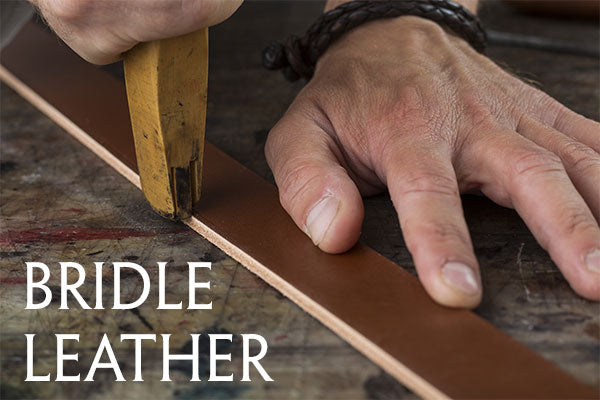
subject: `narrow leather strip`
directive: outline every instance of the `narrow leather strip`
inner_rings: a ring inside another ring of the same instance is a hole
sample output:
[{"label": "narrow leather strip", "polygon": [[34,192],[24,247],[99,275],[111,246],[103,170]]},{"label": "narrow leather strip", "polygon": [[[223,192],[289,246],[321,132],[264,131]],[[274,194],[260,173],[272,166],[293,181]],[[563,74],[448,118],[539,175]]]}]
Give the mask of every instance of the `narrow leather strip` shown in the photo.
[{"label": "narrow leather strip", "polygon": [[[471,312],[444,308],[432,302],[414,276],[362,244],[345,254],[336,256],[323,253],[298,229],[280,206],[276,188],[207,143],[205,153],[202,200],[193,217],[185,222],[302,307],[418,394],[430,398],[544,398],[598,398],[599,394],[570,376]],[[0,77],[138,186],[134,151],[124,85],[107,73],[82,61],[54,36],[30,23],[1,54]]]}]

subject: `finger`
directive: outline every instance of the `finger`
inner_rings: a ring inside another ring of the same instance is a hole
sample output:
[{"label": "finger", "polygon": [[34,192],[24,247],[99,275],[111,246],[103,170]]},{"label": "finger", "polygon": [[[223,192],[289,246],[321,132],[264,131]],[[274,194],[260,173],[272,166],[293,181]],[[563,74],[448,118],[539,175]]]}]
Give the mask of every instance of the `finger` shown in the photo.
[{"label": "finger", "polygon": [[[170,0],[156,1],[150,3],[146,0],[128,0],[125,5],[127,13],[133,17],[142,29],[135,29],[136,35],[142,35],[134,38],[139,41],[155,40],[189,33],[205,27],[213,26],[229,18],[242,4],[242,0]],[[104,7],[114,9],[115,4],[104,1]],[[116,4],[124,2],[117,0]]]},{"label": "finger", "polygon": [[600,221],[600,187],[598,186],[600,177],[600,155],[591,148],[584,144],[568,136],[529,117],[523,117],[520,122],[517,131],[540,146],[559,156],[566,170],[574,185],[582,196],[598,221]]},{"label": "finger", "polygon": [[439,303],[447,306],[472,308],[477,306],[481,299],[481,286],[478,266],[473,250],[466,223],[463,214],[457,181],[450,159],[450,151],[442,145],[420,144],[408,146],[406,142],[388,146],[389,151],[384,159],[386,179],[392,200],[397,211],[406,244],[413,258],[420,279],[428,293]]},{"label": "finger", "polygon": [[335,145],[330,136],[301,114],[293,107],[270,132],[265,149],[267,160],[273,172],[280,194],[281,204],[297,224],[321,250],[331,253],[339,253],[350,249],[356,242],[359,236],[364,213],[361,195],[346,170],[340,164],[331,149]]},{"label": "finger", "polygon": [[559,111],[552,127],[557,130],[565,134],[590,147],[599,154],[600,152],[600,124],[597,122],[574,112],[566,107],[561,105]]},{"label": "finger", "polygon": [[471,155],[477,162],[469,168],[479,172],[478,180],[483,183],[482,189],[483,193],[494,192],[506,192],[514,206],[539,242],[549,253],[575,291],[581,295],[590,299],[600,299],[600,230],[589,208],[570,180],[559,158],[554,154],[542,148],[515,132],[497,131],[488,133],[487,138],[473,147]]}]

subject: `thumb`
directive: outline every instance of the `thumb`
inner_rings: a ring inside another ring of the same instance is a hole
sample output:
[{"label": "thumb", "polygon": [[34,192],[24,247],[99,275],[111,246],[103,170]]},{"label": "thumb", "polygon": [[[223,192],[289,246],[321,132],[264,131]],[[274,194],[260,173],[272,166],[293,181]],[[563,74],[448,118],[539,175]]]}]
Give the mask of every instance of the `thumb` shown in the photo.
[{"label": "thumb", "polygon": [[270,132],[265,148],[267,161],[272,170],[279,190],[281,204],[295,222],[311,239],[319,248],[328,253],[341,253],[351,248],[358,239],[364,214],[362,199],[358,189],[346,170],[339,162],[332,150],[336,145],[332,138],[312,121],[290,110]]}]

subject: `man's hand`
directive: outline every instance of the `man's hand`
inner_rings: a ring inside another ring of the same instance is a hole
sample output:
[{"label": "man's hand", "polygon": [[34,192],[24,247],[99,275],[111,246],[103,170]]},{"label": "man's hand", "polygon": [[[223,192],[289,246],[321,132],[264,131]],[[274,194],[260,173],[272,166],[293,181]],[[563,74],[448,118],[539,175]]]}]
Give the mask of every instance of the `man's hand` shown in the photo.
[{"label": "man's hand", "polygon": [[181,35],[222,22],[234,13],[241,4],[243,0],[158,0],[152,1],[136,0],[29,0],[36,6],[53,29],[68,45],[87,61],[97,64],[106,64],[119,60],[121,54],[140,42],[156,40]]},{"label": "man's hand", "polygon": [[314,77],[300,93],[285,115],[269,134],[265,153],[278,185],[282,204],[297,224],[324,252],[337,253],[350,249],[359,236],[363,215],[361,195],[372,195],[388,188],[398,214],[406,243],[413,257],[422,283],[435,300],[448,306],[475,307],[481,300],[480,275],[462,210],[459,193],[478,190],[499,204],[516,209],[541,244],[549,253],[575,291],[589,299],[600,300],[600,188],[600,127],[598,123],[576,114],[542,92],[511,76],[459,38],[447,33],[433,22],[411,16],[368,23],[349,32],[331,47],[318,62]]}]

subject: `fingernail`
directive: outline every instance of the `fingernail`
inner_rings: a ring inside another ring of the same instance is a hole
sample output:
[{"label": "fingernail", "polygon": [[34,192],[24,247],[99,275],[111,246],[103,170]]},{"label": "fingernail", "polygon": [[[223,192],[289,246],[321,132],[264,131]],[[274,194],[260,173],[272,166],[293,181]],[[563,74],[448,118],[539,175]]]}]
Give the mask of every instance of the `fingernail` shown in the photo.
[{"label": "fingernail", "polygon": [[599,273],[600,273],[600,249],[595,249],[589,252],[588,252],[586,256],[585,257],[585,262],[588,269],[594,272]]},{"label": "fingernail", "polygon": [[453,288],[462,292],[468,295],[472,295],[476,294],[480,291],[477,278],[473,270],[464,264],[456,262],[447,262],[442,269],[442,277],[445,283]]},{"label": "fingernail", "polygon": [[338,212],[339,206],[339,202],[335,197],[328,195],[320,200],[312,209],[309,213],[306,222],[306,226],[305,230],[315,245],[318,245],[324,238],[327,231],[332,223]]}]

